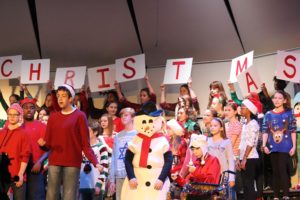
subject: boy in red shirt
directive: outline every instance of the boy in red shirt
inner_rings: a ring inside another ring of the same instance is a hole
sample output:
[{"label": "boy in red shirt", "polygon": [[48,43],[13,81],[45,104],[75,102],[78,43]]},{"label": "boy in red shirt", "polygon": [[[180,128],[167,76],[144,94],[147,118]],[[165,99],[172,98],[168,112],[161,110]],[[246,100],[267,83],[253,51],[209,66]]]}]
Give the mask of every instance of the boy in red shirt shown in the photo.
[{"label": "boy in red shirt", "polygon": [[80,169],[82,158],[82,150],[85,155],[101,173],[104,167],[98,163],[97,159],[92,150],[89,141],[89,136],[87,120],[84,113],[73,106],[73,101],[75,94],[74,90],[70,85],[64,84],[58,87],[57,94],[57,98],[58,104],[61,109],[61,112],[56,112],[51,114],[47,125],[47,128],[45,138],[38,141],[40,145],[45,147],[50,150],[49,156],[48,185],[46,199],[49,200],[54,200],[58,199],[61,182],[63,182],[63,199],[76,199],[77,192],[78,188]]}]

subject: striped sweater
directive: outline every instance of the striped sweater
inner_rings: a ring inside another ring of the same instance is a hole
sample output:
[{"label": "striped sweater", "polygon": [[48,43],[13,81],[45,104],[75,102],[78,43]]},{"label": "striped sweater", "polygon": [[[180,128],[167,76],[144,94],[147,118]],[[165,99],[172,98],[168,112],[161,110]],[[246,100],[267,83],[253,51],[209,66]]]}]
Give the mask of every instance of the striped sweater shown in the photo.
[{"label": "striped sweater", "polygon": [[[96,156],[98,161],[104,168],[103,172],[99,173],[99,172],[88,160],[85,156],[83,156],[83,160],[81,165],[80,178],[80,189],[92,189],[96,187],[100,187],[102,192],[104,192],[105,188],[105,183],[107,179],[108,173],[108,152],[106,146],[99,140],[100,141],[96,144],[91,146]],[[84,171],[84,167],[88,164],[90,164],[91,168],[91,172],[89,173],[85,173]]]}]

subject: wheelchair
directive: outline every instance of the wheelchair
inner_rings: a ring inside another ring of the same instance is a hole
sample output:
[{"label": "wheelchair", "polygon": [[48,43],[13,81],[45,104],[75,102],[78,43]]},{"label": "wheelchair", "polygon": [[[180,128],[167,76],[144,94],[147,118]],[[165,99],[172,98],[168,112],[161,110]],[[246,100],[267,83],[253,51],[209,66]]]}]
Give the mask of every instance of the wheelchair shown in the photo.
[{"label": "wheelchair", "polygon": [[175,183],[171,184],[170,191],[168,195],[168,200],[178,199],[183,200],[200,200],[198,199],[205,200],[229,200],[228,196],[229,196],[228,192],[229,186],[228,184],[229,180],[229,174],[235,174],[235,172],[227,170],[222,173],[221,176],[219,184],[214,184],[198,182],[191,182],[186,184],[181,188]]}]

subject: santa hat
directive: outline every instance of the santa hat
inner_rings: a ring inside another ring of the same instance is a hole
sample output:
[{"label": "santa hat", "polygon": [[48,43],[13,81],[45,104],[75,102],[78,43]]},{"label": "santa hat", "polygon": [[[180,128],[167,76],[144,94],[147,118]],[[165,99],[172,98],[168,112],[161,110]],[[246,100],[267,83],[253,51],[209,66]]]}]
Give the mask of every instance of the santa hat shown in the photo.
[{"label": "santa hat", "polygon": [[20,101],[21,106],[22,108],[24,104],[29,103],[33,103],[31,104],[35,105],[37,101],[37,99],[33,98],[29,98],[28,97],[24,98],[24,99]]},{"label": "santa hat", "polygon": [[179,124],[177,120],[173,119],[172,119],[167,122],[167,126],[176,134],[174,135],[181,136],[184,134],[184,130],[180,124]]},{"label": "santa hat", "polygon": [[23,110],[21,106],[17,103],[13,103],[7,110],[7,114],[9,111],[9,110],[13,109],[17,111],[17,113],[18,111],[20,115],[23,116]]},{"label": "santa hat", "polygon": [[201,161],[201,165],[204,165],[205,163],[205,158],[208,151],[207,144],[207,137],[205,135],[201,135],[193,134],[191,136],[190,148],[199,148],[200,146],[203,155],[202,156]]},{"label": "santa hat", "polygon": [[263,107],[260,101],[255,98],[251,97],[250,97],[247,99],[243,100],[242,104],[246,106],[250,111],[252,114],[257,115],[258,115],[258,118],[262,118],[263,116],[263,115],[262,111]]},{"label": "santa hat", "polygon": [[65,84],[61,85],[58,87],[63,87],[67,89],[70,93],[72,98],[76,97],[75,96],[75,90],[74,89],[71,85]]},{"label": "santa hat", "polygon": [[260,99],[257,93],[255,92],[250,92],[249,95],[248,99],[251,98],[256,99],[254,100],[260,101]]}]

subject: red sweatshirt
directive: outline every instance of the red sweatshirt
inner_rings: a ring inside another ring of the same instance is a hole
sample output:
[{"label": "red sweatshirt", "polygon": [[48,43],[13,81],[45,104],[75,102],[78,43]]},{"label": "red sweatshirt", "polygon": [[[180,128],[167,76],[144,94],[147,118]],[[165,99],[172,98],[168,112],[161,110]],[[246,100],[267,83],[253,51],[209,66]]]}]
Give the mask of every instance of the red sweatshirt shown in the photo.
[{"label": "red sweatshirt", "polygon": [[26,131],[29,136],[31,147],[31,151],[32,155],[33,163],[36,163],[45,152],[41,150],[41,149],[37,142],[40,138],[44,138],[46,130],[46,125],[37,120],[33,120],[35,121],[26,121],[24,122],[24,126]]},{"label": "red sweatshirt", "polygon": [[11,165],[9,165],[8,169],[11,174],[11,177],[17,176],[19,172],[20,168],[22,162],[28,163],[30,155],[30,142],[27,134],[24,128],[23,127],[19,127],[19,128],[13,130],[9,130],[8,128],[1,129],[0,132],[0,153],[4,152],[8,154],[8,156],[11,160]]},{"label": "red sweatshirt", "polygon": [[125,127],[122,122],[121,119],[122,118],[116,117],[113,121],[114,127],[114,131],[118,133],[124,129]]},{"label": "red sweatshirt", "polygon": [[176,180],[177,183],[181,186],[182,186],[190,181],[206,183],[217,184],[219,183],[220,174],[220,170],[221,170],[219,162],[217,158],[212,156],[208,154],[207,158],[205,160],[205,164],[203,165],[200,164],[200,161],[197,160],[194,164],[196,168],[196,170],[192,173],[190,173],[184,180],[183,178],[179,176]]},{"label": "red sweatshirt", "polygon": [[49,165],[67,166],[72,167],[76,167],[80,168],[82,159],[82,150],[85,155],[95,166],[98,162],[96,157],[94,154],[89,142],[89,136],[87,120],[85,114],[77,109],[75,111],[69,114],[63,114],[60,112],[56,112],[51,114],[48,121],[45,139],[46,145],[50,150],[49,157]]}]

